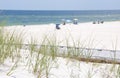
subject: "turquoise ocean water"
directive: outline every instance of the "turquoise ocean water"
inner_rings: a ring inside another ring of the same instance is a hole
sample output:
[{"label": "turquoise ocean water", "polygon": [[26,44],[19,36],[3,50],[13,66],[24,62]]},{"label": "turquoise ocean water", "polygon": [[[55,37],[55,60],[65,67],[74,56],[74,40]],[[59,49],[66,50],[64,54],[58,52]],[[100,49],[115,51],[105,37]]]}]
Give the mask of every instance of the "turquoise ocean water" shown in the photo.
[{"label": "turquoise ocean water", "polygon": [[85,22],[100,21],[98,20],[107,21],[120,21],[120,10],[88,10],[72,11],[41,11],[31,10],[33,11],[29,10],[0,10],[0,22],[5,21],[6,24],[9,25],[21,25],[26,24],[24,25],[29,25],[34,24],[32,25],[40,24],[44,24],[57,23],[61,23],[61,19],[72,20],[75,18],[77,18],[79,23]]}]

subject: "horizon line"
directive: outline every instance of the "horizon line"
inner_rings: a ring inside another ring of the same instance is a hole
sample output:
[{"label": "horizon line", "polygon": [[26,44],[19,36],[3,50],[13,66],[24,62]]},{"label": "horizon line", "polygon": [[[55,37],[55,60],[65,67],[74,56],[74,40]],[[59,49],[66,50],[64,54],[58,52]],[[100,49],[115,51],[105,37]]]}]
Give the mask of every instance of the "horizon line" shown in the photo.
[{"label": "horizon line", "polygon": [[120,10],[120,9],[104,9],[98,10],[100,9],[95,9],[91,10],[93,9],[89,10],[85,9],[86,10],[51,10],[53,9],[49,10],[45,9],[46,10],[36,10],[30,9],[32,10],[26,9],[27,10],[23,9],[0,9],[0,11],[6,11],[4,10],[15,11],[111,11]]}]

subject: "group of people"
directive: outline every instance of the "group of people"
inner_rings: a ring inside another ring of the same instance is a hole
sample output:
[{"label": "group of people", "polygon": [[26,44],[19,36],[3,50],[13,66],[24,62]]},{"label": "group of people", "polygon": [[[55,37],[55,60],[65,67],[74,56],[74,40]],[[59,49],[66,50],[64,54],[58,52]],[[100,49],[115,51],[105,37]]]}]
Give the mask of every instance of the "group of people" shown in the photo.
[{"label": "group of people", "polygon": [[105,22],[103,21],[93,21],[93,24],[103,24]]},{"label": "group of people", "polygon": [[[74,21],[62,19],[62,25],[66,25],[66,23],[72,23],[73,22],[73,24],[77,25],[78,23],[78,19],[74,19],[72,20]],[[56,29],[60,29],[59,25],[61,24],[56,24]]]},{"label": "group of people", "polygon": [[69,20],[62,19],[63,26],[64,25],[67,23],[71,23],[74,22],[72,23],[76,25],[77,23],[78,25],[78,19],[73,19],[73,21]]}]

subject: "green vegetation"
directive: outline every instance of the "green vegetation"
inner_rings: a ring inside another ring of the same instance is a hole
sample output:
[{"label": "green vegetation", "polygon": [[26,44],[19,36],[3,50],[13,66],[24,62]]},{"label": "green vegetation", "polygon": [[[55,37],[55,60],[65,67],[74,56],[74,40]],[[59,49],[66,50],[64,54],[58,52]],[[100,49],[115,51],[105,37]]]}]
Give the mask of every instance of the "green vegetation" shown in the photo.
[{"label": "green vegetation", "polygon": [[[21,45],[18,44],[21,44],[23,40],[22,41],[21,35],[22,37],[22,34],[16,35],[14,30],[14,32],[9,32],[6,30],[5,30],[3,26],[1,27],[0,28],[0,64],[3,64],[6,59],[11,59],[13,62],[15,59],[15,57],[18,57],[20,53]],[[16,44],[18,45],[15,45]]]},{"label": "green vegetation", "polygon": [[[8,75],[8,76],[12,74],[17,67],[18,67],[19,63],[21,60],[26,63],[25,66],[29,70],[37,76],[37,78],[50,78],[48,77],[52,75],[51,72],[51,71],[54,67],[55,69],[59,68],[59,64],[57,64],[58,60],[59,57],[63,57],[67,59],[68,60],[73,60],[73,59],[78,62],[77,60],[81,59],[79,58],[84,58],[84,61],[91,64],[92,68],[93,67],[90,71],[88,68],[88,71],[86,73],[86,78],[93,78],[96,73],[93,69],[96,67],[96,69],[103,65],[99,63],[90,63],[89,61],[91,58],[93,54],[92,50],[86,50],[86,51],[83,49],[79,49],[79,47],[83,47],[83,48],[87,47],[88,48],[92,46],[95,47],[93,46],[94,42],[94,39],[91,39],[87,41],[83,41],[85,42],[78,40],[79,41],[74,41],[73,37],[67,38],[66,38],[65,42],[67,46],[66,47],[64,50],[60,50],[60,49],[58,46],[58,45],[63,42],[58,42],[56,36],[54,35],[51,37],[45,36],[41,42],[42,43],[38,43],[36,42],[38,41],[32,38],[31,39],[27,48],[27,49],[24,48],[22,36],[25,34],[22,32],[16,34],[16,32],[15,30],[12,32],[6,30],[1,24],[2,27],[0,27],[0,65],[4,64],[4,63],[7,59],[11,60],[12,63],[14,63],[6,74]],[[114,77],[110,75],[112,74],[118,78],[120,77],[120,66],[116,64],[115,65],[116,60],[114,60],[113,65],[111,68],[108,68],[106,67],[110,65],[105,65],[105,67],[98,70],[110,71],[106,73],[103,73],[102,71],[101,77],[102,75],[102,78]],[[77,78],[82,77],[78,74],[74,75],[74,70],[70,71],[70,77],[73,78]],[[79,61],[79,65],[71,64],[78,68],[80,73],[81,72],[80,63]],[[27,54],[23,60],[24,55],[23,57],[24,54],[21,54],[21,50],[22,50],[24,49]],[[72,46],[69,42],[69,39],[71,39],[73,43],[72,42]],[[66,65],[69,65],[70,63],[71,62],[66,62]],[[116,56],[116,52],[114,55],[114,59]],[[116,44],[115,46],[115,51],[116,49]],[[37,45],[35,44],[37,43]],[[28,54],[27,52],[28,50]]]}]

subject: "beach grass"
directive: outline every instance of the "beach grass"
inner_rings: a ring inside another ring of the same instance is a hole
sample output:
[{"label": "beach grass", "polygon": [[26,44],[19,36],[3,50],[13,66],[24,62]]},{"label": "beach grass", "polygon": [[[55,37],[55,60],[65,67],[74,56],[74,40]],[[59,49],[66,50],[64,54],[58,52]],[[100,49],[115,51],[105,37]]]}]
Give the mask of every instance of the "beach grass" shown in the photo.
[{"label": "beach grass", "polygon": [[13,60],[11,61],[14,61],[15,55],[18,54],[20,49],[21,49],[20,45],[14,45],[17,44],[21,44],[22,42],[22,38],[21,40],[19,36],[21,35],[17,36],[19,35],[16,36],[13,31],[11,34],[7,31],[4,30],[4,27],[1,27],[0,30],[0,63],[3,64],[5,60],[9,58]]},{"label": "beach grass", "polygon": [[[87,40],[86,42],[84,41],[79,41],[81,40],[75,41],[72,36],[71,38],[72,42],[70,42],[74,45],[70,46],[72,45],[69,43],[69,38],[71,37],[65,39],[66,43],[65,50],[60,50],[58,47],[60,43],[58,42],[56,37],[55,34],[50,37],[45,35],[45,36],[41,42],[41,43],[37,43],[37,41],[37,40],[31,37],[31,40],[30,40],[28,49],[24,49],[29,51],[29,53],[27,57],[24,61],[26,60],[27,61],[26,68],[28,67],[28,69],[32,71],[37,77],[38,78],[48,78],[52,75],[51,72],[51,71],[53,68],[57,70],[57,65],[59,69],[59,65],[57,63],[59,58],[69,59],[70,61],[74,59],[76,61],[82,62],[84,60],[85,63],[90,64],[92,59],[93,58],[91,58],[94,53],[93,54],[92,50],[84,50],[86,46],[88,48],[93,46],[94,49],[94,39]],[[23,32],[20,33],[16,35],[14,30],[12,33],[7,32],[3,33],[4,31],[4,27],[1,27],[0,32],[0,64],[2,64],[6,61],[4,60],[10,59],[14,63],[13,65],[7,73],[8,76],[10,76],[17,67],[20,60],[22,56],[21,55],[21,48],[22,50],[24,46],[23,45],[22,46],[23,42],[22,36],[24,35]],[[102,78],[106,78],[113,77],[111,74],[119,78],[120,74],[120,66],[117,65],[119,64],[115,64],[116,60],[117,59],[114,59],[112,63],[113,67],[112,65],[109,69],[106,64],[105,68],[104,66],[104,71],[108,70],[110,72],[106,73],[102,73]],[[96,73],[93,69],[95,68],[93,67],[84,74],[86,74],[86,78],[93,78],[96,74]],[[72,69],[70,72],[70,78],[78,78],[82,76],[76,75],[75,76]],[[100,67],[102,62],[98,63],[95,63],[100,60],[94,60],[92,66]],[[117,39],[114,47],[116,51],[117,45]],[[79,68],[81,66],[79,65],[78,67],[79,69],[79,73],[82,68]],[[71,62],[66,62],[66,65],[69,65],[70,63]],[[116,58],[116,52],[113,57]],[[80,47],[83,47],[83,49],[78,48]],[[36,42],[37,44],[37,46],[36,47]],[[72,65],[75,66],[76,68],[76,65]],[[83,59],[83,60],[81,59],[82,57]],[[63,45],[62,47],[64,47]],[[100,70],[102,70],[101,68]]]}]

